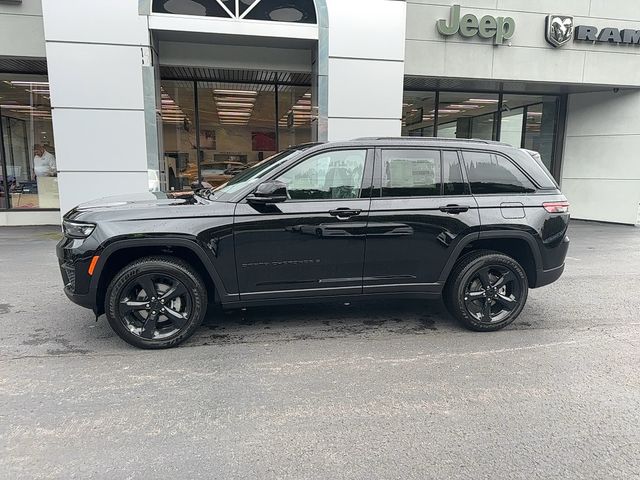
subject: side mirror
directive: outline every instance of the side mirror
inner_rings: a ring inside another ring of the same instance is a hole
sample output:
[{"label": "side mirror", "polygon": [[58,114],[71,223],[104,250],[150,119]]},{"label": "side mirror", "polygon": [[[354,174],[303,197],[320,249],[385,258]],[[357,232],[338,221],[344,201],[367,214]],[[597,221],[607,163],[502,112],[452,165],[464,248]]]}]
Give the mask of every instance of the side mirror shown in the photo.
[{"label": "side mirror", "polygon": [[278,181],[268,181],[259,185],[254,192],[247,197],[248,204],[264,205],[269,204],[282,203],[288,199],[287,187],[285,183]]}]

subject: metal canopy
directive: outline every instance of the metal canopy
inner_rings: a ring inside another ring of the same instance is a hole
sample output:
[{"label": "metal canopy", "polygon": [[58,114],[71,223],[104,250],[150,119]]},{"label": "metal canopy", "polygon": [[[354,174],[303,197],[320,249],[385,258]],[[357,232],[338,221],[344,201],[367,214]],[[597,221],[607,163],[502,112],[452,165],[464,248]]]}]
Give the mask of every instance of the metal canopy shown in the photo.
[{"label": "metal canopy", "polygon": [[308,73],[298,73],[278,72],[262,70],[237,70],[200,67],[160,66],[160,70],[161,78],[169,80],[194,80],[210,82],[227,82],[261,84],[272,84],[277,83],[283,85],[296,85],[307,86],[311,85],[312,76]]},{"label": "metal canopy", "polygon": [[593,85],[562,83],[530,82],[488,80],[472,79],[444,79],[432,77],[404,76],[404,90],[422,90],[426,91],[435,90],[453,91],[496,92],[530,94],[540,94],[557,95],[611,90],[615,86],[607,85]]}]

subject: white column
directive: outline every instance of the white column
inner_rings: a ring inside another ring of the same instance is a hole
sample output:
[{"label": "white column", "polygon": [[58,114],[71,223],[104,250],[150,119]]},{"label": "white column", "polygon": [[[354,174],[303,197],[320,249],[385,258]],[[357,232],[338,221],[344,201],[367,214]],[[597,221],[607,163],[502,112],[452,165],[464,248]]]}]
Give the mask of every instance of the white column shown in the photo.
[{"label": "white column", "polygon": [[571,212],[573,218],[633,224],[640,224],[640,163],[637,158],[640,147],[640,124],[637,120],[640,107],[640,91],[622,91],[615,93],[610,90],[596,93],[573,94],[569,96],[566,135],[561,187],[571,203]]},{"label": "white column", "polygon": [[138,2],[130,0],[89,1],[63,0],[42,0],[54,130],[62,214],[79,203],[104,196],[146,191],[148,187],[147,156],[158,152],[148,152],[147,135],[154,135],[155,125],[145,125],[145,92],[153,89],[153,75],[143,74],[146,69],[151,69],[151,53],[147,17],[138,14]]},{"label": "white column", "polygon": [[[406,18],[406,5],[404,1],[386,0],[327,0],[328,21],[328,60],[326,66],[320,60],[320,66],[326,68],[328,87],[328,141],[343,140],[364,136],[397,136],[401,134],[401,117],[403,89]],[[326,73],[320,68],[319,75]]]}]

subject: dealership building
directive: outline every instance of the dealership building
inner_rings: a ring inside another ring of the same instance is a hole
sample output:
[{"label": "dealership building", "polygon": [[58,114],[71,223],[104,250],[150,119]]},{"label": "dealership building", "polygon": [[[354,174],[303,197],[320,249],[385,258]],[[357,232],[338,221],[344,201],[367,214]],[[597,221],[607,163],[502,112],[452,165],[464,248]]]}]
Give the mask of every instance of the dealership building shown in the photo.
[{"label": "dealership building", "polygon": [[637,225],[640,219],[640,3],[627,0],[469,0],[465,1],[389,0],[0,0],[0,225],[56,224],[73,205],[100,197],[153,190],[190,191],[200,180],[215,184],[232,170],[251,165],[290,145],[313,141],[342,140],[366,136],[412,136],[487,139],[538,151],[570,201],[573,218]]}]

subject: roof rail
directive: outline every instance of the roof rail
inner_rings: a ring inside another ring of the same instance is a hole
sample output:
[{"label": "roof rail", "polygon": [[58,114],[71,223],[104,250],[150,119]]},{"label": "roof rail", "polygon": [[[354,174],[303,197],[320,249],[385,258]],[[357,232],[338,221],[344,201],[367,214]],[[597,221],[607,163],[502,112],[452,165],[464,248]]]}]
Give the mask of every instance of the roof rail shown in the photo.
[{"label": "roof rail", "polygon": [[473,138],[469,139],[452,138],[442,137],[425,137],[403,136],[399,136],[397,137],[362,137],[353,139],[353,141],[391,141],[395,140],[429,142],[436,142],[477,143],[501,145],[506,146],[510,146],[509,144],[491,140],[477,139]]}]

